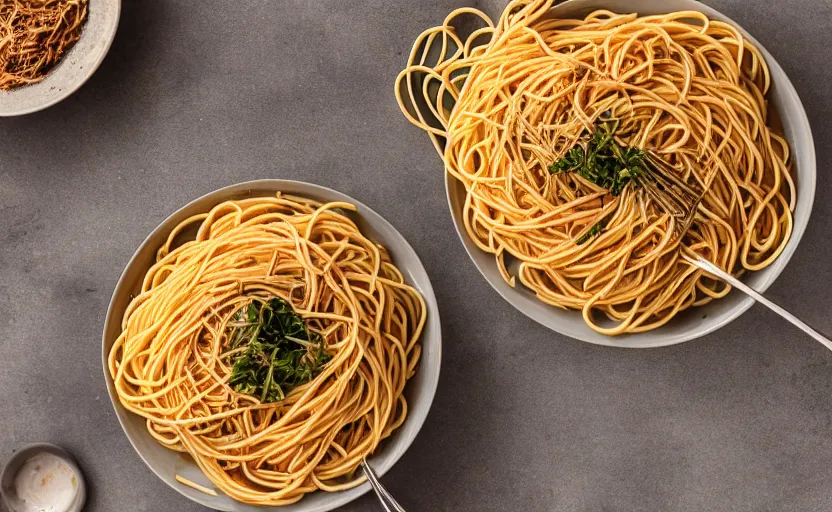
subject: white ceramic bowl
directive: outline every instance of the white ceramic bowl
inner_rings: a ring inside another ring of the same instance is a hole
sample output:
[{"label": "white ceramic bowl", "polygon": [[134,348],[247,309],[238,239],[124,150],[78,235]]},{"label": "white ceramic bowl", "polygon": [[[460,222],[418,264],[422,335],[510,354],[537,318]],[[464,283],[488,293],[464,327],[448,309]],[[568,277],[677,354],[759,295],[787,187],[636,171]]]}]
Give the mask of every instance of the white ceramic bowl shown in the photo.
[{"label": "white ceramic bowl", "polygon": [[[740,292],[735,291],[702,307],[691,308],[679,314],[666,325],[650,332],[610,337],[595,332],[584,323],[579,312],[562,310],[539,301],[532,292],[519,283],[513,289],[502,279],[492,255],[479,250],[470,239],[463,224],[462,209],[465,197],[464,185],[446,173],[446,192],[451,213],[458,233],[471,259],[490,285],[507,301],[526,315],[550,329],[574,338],[595,344],[620,347],[643,348],[665,346],[691,340],[712,332],[729,323],[751,307],[754,301]],[[780,66],[757,40],[740,28],[745,37],[761,51],[770,69],[772,81],[769,97],[780,116],[784,132],[792,150],[793,170],[797,184],[797,204],[794,214],[794,230],[785,249],[778,259],[766,269],[748,274],[743,280],[758,291],[765,291],[783,270],[794,253],[805,230],[812,209],[816,183],[816,163],[814,146],[810,126],[801,102],[793,86]],[[645,15],[682,11],[700,11],[712,19],[725,21],[739,27],[737,23],[713,9],[693,0],[570,0],[552,8],[551,15],[562,18],[578,18],[600,8],[620,13],[636,12]]]},{"label": "white ceramic bowl", "polygon": [[20,470],[29,459],[42,454],[51,454],[62,460],[72,472],[77,484],[76,494],[69,507],[65,512],[82,512],[86,498],[86,484],[82,471],[71,454],[59,446],[48,443],[35,443],[23,447],[14,453],[8,461],[0,474],[0,493],[7,509],[11,512],[17,512],[25,510],[31,510],[29,505],[20,502],[15,487],[15,478]]},{"label": "white ceramic bowl", "polygon": [[278,510],[282,512],[325,512],[343,505],[368,491],[370,487],[367,483],[350,490],[334,493],[320,491],[309,494],[297,503],[281,507],[264,507],[242,504],[224,495],[214,497],[178,483],[174,478],[177,473],[195,482],[214,488],[191,458],[163,447],[151,437],[142,418],[124,409],[115,393],[107,362],[109,351],[121,330],[121,321],[127,305],[140,289],[143,277],[154,261],[156,251],[164,242],[175,226],[192,215],[209,211],[212,207],[227,200],[271,195],[280,191],[326,202],[343,201],[357,205],[357,224],[365,236],[384,245],[407,282],[423,295],[428,309],[428,319],[421,338],[422,354],[414,376],[407,384],[404,392],[408,402],[408,415],[404,423],[380,445],[369,462],[381,476],[392,467],[413,441],[428,414],[438,383],[441,354],[441,331],[437,302],[427,274],[414,250],[394,227],[367,206],[339,192],[312,184],[283,180],[259,180],[223,188],[196,199],[167,218],[143,242],[126,267],[114,291],[106,317],[103,335],[102,361],[109,394],[122,428],[138,454],[156,475],[179,492],[194,501],[216,510],[242,512],[262,512],[266,510]]},{"label": "white ceramic bowl", "polygon": [[121,0],[89,0],[88,15],[79,39],[42,81],[34,84],[25,85],[8,91],[0,91],[0,116],[15,116],[35,112],[56,104],[70,95],[83,85],[92,75],[103,60],[111,45],[117,29],[121,7]]}]

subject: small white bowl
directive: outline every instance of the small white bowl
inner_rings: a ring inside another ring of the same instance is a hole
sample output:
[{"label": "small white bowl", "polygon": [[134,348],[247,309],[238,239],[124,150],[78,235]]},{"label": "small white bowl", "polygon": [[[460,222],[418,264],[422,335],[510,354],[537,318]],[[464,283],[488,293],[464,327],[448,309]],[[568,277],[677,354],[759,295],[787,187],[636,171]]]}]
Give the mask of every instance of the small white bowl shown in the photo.
[{"label": "small white bowl", "polygon": [[[461,183],[446,173],[446,193],[451,213],[459,236],[474,264],[489,283],[502,297],[524,314],[552,330],[583,341],[606,346],[641,348],[665,346],[692,340],[719,329],[739,316],[753,305],[754,300],[738,291],[733,291],[723,298],[701,307],[691,308],[679,314],[667,324],[653,331],[612,337],[597,333],[585,324],[579,312],[563,310],[543,303],[528,289],[518,282],[514,289],[504,281],[491,254],[483,252],[470,240],[463,223],[462,209],[465,198],[465,189]],[[739,28],[747,39],[761,51],[770,69],[772,82],[769,98],[779,114],[785,136],[791,147],[797,187],[797,201],[794,216],[794,230],[783,252],[773,264],[761,271],[749,273],[743,281],[762,293],[775,281],[793,255],[804,232],[812,210],[816,183],[816,162],[812,134],[806,114],[796,91],[781,67],[762,45],[741,28]],[[606,9],[614,12],[647,15],[683,11],[700,11],[712,19],[726,21],[735,26],[739,25],[717,11],[694,0],[570,0],[551,8],[550,15],[563,18],[578,18],[598,9]]]},{"label": "small white bowl", "polygon": [[47,443],[37,443],[28,445],[17,451],[5,465],[0,476],[0,493],[2,493],[3,502],[10,512],[17,512],[21,510],[15,487],[15,477],[26,462],[37,455],[46,454],[54,455],[63,461],[74,474],[77,484],[77,488],[75,496],[69,508],[64,512],[82,512],[86,498],[86,488],[83,474],[71,454],[59,446]]},{"label": "small white bowl", "polygon": [[425,420],[433,400],[438,383],[441,355],[441,329],[437,302],[428,276],[415,251],[395,228],[370,208],[344,194],[318,185],[286,180],[260,180],[226,187],[196,199],[167,218],[143,242],[126,267],[114,291],[105,321],[102,343],[102,362],[109,395],[123,430],[138,454],[159,478],[189,499],[215,510],[241,512],[263,512],[269,510],[284,512],[325,512],[346,504],[371,489],[368,483],[349,490],[333,493],[319,491],[308,494],[297,503],[279,507],[262,507],[240,503],[225,495],[212,496],[183,485],[175,480],[176,474],[210,488],[215,488],[191,458],[163,447],[147,432],[145,419],[127,411],[121,404],[115,392],[107,361],[110,350],[121,329],[121,320],[130,300],[139,292],[144,275],[155,260],[156,251],[166,240],[172,229],[182,221],[196,214],[207,212],[221,202],[252,197],[272,196],[279,191],[325,202],[342,201],[354,204],[357,208],[356,214],[351,216],[366,237],[383,245],[407,282],[421,293],[426,303],[428,319],[421,337],[422,351],[415,375],[407,382],[404,393],[408,403],[408,414],[403,424],[380,445],[369,461],[381,476],[396,463],[413,441]]},{"label": "small white bowl", "polygon": [[13,89],[0,91],[0,117],[16,116],[35,112],[56,104],[70,95],[83,85],[93,74],[105,57],[113,41],[119,21],[122,0],[89,0],[87,19],[84,23],[80,38],[40,82],[21,86]]}]

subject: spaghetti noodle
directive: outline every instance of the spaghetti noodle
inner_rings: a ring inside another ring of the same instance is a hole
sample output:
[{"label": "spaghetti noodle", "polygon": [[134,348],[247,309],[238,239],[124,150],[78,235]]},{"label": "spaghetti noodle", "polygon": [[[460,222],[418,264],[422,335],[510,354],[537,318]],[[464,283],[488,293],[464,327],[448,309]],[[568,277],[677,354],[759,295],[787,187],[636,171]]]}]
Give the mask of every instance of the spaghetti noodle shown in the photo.
[{"label": "spaghetti noodle", "polygon": [[[395,93],[408,120],[429,134],[449,173],[466,191],[462,214],[467,234],[481,250],[492,253],[505,280],[514,287],[517,278],[542,301],[561,308],[581,310],[585,322],[596,331],[610,335],[646,331],[664,325],[680,311],[724,296],[731,289],[680,259],[680,250],[696,252],[732,274],[762,269],[773,262],[784,248],[792,230],[795,187],[789,171],[789,146],[773,129],[765,98],[771,80],[764,59],[736,28],[693,11],[651,16],[596,11],[581,19],[559,19],[548,14],[553,0],[513,0],[495,25],[484,13],[468,8],[452,12],[442,25],[425,31],[415,42],[406,67],[398,76]],[[679,177],[705,190],[688,232],[678,240],[673,236],[674,220],[641,190],[629,185],[617,196],[574,173],[550,174],[546,169],[606,116],[621,121],[616,141],[625,146],[652,150],[675,169]],[[486,25],[462,39],[454,27],[461,16],[474,16]]]},{"label": "spaghetti noodle", "polygon": [[[419,337],[427,315],[422,295],[408,285],[383,248],[367,239],[341,210],[355,210],[349,203],[322,204],[303,198],[280,194],[276,196],[225,202],[206,213],[185,220],[173,230],[124,315],[122,329],[109,354],[108,365],[118,397],[125,409],[146,418],[149,434],[170,449],[189,453],[217,488],[236,500],[261,505],[289,505],[315,489],[335,491],[360,485],[364,478],[352,478],[357,465],[403,422],[408,412],[403,387],[413,374],[420,355]],[[322,342],[329,359],[313,379],[289,392],[280,402],[262,403],[257,397],[235,391],[228,382],[233,369],[226,362],[229,326],[236,313],[254,301],[263,301],[273,297],[288,302]],[[176,242],[198,224],[195,238],[174,249]]]}]

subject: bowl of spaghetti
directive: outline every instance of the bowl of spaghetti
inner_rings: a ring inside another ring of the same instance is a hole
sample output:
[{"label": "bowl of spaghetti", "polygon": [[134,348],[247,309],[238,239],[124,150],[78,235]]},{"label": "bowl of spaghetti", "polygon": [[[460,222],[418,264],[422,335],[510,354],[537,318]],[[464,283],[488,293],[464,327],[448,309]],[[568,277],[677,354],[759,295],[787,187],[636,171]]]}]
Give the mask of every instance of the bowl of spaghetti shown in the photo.
[{"label": "bowl of spaghetti", "polygon": [[261,180],[228,187],[203,196],[174,213],[149,235],[129,262],[114,291],[104,326],[102,358],[109,393],[123,430],[142,459],[163,481],[189,498],[217,511],[256,511],[265,506],[290,511],[326,511],[345,504],[370,489],[358,466],[364,457],[383,475],[403,454],[425,421],[437,386],[441,352],[440,320],[430,281],[414,250],[390,224],[363,204],[333,190],[310,184],[280,180]]},{"label": "bowl of spaghetti", "polygon": [[[695,339],[726,325],[753,305],[753,300],[684,261],[682,254],[700,255],[762,292],[774,282],[795,251],[809,219],[815,192],[816,166],[811,130],[799,97],[781,67],[757,41],[726,16],[694,0],[570,0],[555,6],[551,0],[514,0],[496,21],[476,9],[459,9],[418,37],[396,84],[396,96],[407,119],[427,132],[444,163],[448,204],[461,240],[481,274],[506,300],[533,319],[554,330],[580,340],[610,346],[643,348],[669,345]],[[675,192],[652,177],[646,162],[656,162],[682,186],[699,192],[687,213],[673,201]]]},{"label": "bowl of spaghetti", "polygon": [[4,0],[0,6],[0,116],[15,116],[39,111],[60,102],[81,87],[93,74],[105,57],[115,36],[121,9],[121,0]]}]

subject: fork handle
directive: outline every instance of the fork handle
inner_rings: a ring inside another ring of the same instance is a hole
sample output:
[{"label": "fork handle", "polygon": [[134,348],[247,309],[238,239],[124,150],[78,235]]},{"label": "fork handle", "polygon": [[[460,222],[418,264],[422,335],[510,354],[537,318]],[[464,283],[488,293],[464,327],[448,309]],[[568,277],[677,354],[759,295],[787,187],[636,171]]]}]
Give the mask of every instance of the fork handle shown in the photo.
[{"label": "fork handle", "polygon": [[405,512],[404,508],[402,507],[398,503],[381,483],[374,471],[366,461],[367,460],[362,460],[361,465],[368,481],[373,489],[386,512]]},{"label": "fork handle", "polygon": [[824,336],[804,322],[741,281],[700,256],[693,258],[685,254],[681,254],[683,259],[701,269],[715,276],[747,294],[758,302],[769,308],[780,316],[799,328],[832,351],[832,340]]}]

